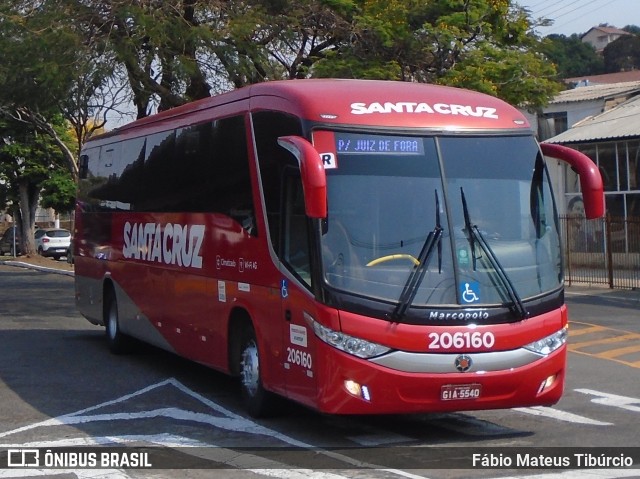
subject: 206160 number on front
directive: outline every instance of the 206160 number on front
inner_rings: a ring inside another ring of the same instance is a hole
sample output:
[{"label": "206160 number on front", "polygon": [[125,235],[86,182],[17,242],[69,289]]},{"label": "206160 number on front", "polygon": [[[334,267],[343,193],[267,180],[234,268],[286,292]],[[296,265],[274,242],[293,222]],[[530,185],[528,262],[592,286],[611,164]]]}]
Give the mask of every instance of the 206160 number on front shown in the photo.
[{"label": "206160 number on front", "polygon": [[430,350],[451,349],[459,350],[464,349],[475,349],[484,348],[491,349],[495,344],[495,337],[493,333],[489,332],[481,332],[477,331],[473,332],[466,331],[464,332],[457,332],[452,334],[448,332],[440,333],[433,332],[428,335],[430,342],[428,347]]}]

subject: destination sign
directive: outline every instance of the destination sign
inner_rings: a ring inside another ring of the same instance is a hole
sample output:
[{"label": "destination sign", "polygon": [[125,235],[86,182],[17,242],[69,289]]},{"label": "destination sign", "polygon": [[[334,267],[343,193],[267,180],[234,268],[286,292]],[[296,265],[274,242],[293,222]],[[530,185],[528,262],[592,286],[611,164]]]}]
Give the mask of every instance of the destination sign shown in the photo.
[{"label": "destination sign", "polygon": [[405,155],[424,155],[423,139],[419,137],[408,137],[384,135],[345,133],[335,133],[336,148],[337,154],[382,154]]}]

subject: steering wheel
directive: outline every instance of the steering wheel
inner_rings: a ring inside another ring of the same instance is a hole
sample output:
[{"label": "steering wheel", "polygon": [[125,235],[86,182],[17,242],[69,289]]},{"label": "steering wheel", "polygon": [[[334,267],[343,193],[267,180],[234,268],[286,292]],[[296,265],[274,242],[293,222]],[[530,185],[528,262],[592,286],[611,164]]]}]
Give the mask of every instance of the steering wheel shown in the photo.
[{"label": "steering wheel", "polygon": [[377,258],[373,260],[366,264],[367,267],[375,266],[381,263],[393,260],[400,259],[404,259],[409,260],[413,262],[415,266],[419,266],[420,262],[417,258],[409,254],[392,254]]}]

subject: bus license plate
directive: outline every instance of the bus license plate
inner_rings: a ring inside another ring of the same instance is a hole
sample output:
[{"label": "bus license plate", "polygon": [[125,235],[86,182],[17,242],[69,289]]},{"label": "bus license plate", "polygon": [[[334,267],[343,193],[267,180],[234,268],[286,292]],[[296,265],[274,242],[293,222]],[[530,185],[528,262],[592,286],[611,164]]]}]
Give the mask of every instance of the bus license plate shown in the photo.
[{"label": "bus license plate", "polygon": [[441,400],[471,400],[478,399],[481,394],[481,384],[463,384],[459,385],[443,385],[441,389]]}]

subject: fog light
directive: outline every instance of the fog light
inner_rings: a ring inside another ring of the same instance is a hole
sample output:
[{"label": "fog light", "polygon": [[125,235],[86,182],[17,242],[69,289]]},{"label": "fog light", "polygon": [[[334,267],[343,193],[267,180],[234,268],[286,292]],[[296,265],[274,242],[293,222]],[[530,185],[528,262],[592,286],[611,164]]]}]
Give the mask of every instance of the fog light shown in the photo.
[{"label": "fog light", "polygon": [[538,394],[540,394],[545,390],[552,386],[556,379],[556,375],[554,374],[545,379],[540,385],[538,392]]},{"label": "fog light", "polygon": [[367,401],[371,401],[370,393],[368,387],[364,385],[360,385],[360,384],[352,380],[345,380],[344,385],[347,392],[354,396],[361,398]]},{"label": "fog light", "polygon": [[350,380],[347,380],[344,382],[346,390],[351,394],[355,396],[360,396],[361,392],[361,388],[359,384],[354,381]]},{"label": "fog light", "polygon": [[362,398],[368,401],[372,400],[371,399],[369,392],[368,387],[363,385],[361,388]]}]

